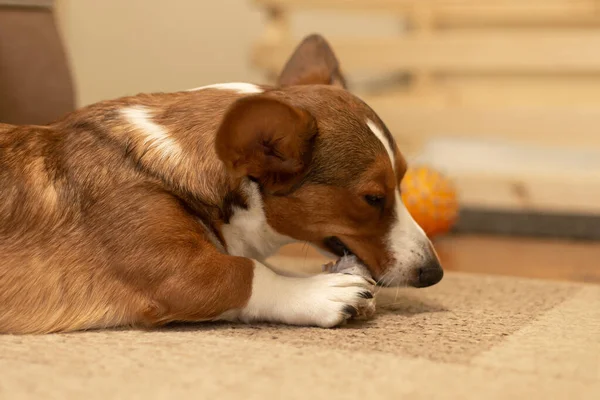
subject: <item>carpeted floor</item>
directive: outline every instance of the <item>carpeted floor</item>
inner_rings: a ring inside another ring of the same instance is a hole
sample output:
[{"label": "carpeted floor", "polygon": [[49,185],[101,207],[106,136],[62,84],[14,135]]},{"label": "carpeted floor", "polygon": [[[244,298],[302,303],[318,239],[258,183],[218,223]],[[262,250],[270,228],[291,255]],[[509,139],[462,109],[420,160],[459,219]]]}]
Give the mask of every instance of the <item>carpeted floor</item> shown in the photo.
[{"label": "carpeted floor", "polygon": [[[430,289],[383,290],[378,295],[379,312],[374,320],[331,330],[264,325],[249,326],[222,324],[179,326],[155,332],[129,331],[90,332],[64,335],[32,336],[0,336],[0,399],[42,398],[65,399],[148,399],[187,398],[210,399],[367,399],[371,398],[500,399],[600,399],[600,286],[475,275],[447,274],[442,283]],[[279,257],[274,264],[317,270],[314,261]]]}]

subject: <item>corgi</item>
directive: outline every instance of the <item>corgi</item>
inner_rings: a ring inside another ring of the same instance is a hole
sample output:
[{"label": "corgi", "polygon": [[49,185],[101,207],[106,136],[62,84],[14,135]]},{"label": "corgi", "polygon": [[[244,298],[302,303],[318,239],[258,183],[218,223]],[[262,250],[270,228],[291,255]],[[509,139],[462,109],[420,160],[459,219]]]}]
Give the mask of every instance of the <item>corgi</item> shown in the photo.
[{"label": "corgi", "polygon": [[[276,86],[235,83],[218,84],[176,93],[141,94],[89,105],[45,126],[0,126],[0,332],[13,334],[61,332],[126,326],[155,327],[174,322],[216,321],[268,322],[329,328],[339,326],[373,301],[374,285],[428,287],[442,280],[443,271],[433,246],[401,201],[400,186],[407,165],[390,131],[371,108],[348,91],[335,54],[322,36],[310,35],[301,42],[281,72]],[[336,256],[353,255],[368,268],[372,278],[334,272],[306,277],[282,275],[266,265],[265,259],[283,245],[300,240]]]}]

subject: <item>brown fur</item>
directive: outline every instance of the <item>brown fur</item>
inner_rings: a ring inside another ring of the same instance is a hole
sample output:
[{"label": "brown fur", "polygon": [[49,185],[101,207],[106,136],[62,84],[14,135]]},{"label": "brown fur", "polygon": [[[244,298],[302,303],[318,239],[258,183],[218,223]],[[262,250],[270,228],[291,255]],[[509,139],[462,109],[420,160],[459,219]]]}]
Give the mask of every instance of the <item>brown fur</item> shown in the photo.
[{"label": "brown fur", "polygon": [[[210,320],[231,309],[242,308],[251,296],[253,260],[228,255],[220,228],[229,221],[234,207],[245,207],[246,201],[239,184],[245,174],[261,182],[266,215],[273,228],[294,238],[322,245],[324,234],[341,236],[377,275],[383,273],[389,256],[381,252],[382,238],[392,218],[393,191],[397,184],[383,146],[363,124],[366,117],[384,126],[371,109],[344,90],[331,85],[285,86],[286,82],[300,83],[339,83],[337,62],[313,75],[288,64],[281,88],[265,88],[265,94],[246,97],[233,91],[212,89],[166,94],[145,94],[99,103],[82,109],[48,126],[0,126],[0,333],[40,333],[127,325],[153,326],[175,321]],[[176,154],[163,151],[161,145],[129,122],[123,109],[142,109],[178,145]],[[365,204],[363,196],[372,192],[385,194],[388,200],[382,211]],[[241,126],[252,139],[244,146],[235,148]],[[398,155],[398,171],[406,169],[403,159]],[[302,71],[298,79],[292,79],[293,70]]]},{"label": "brown fur", "polygon": [[147,159],[138,159],[139,149],[130,150],[107,137],[111,124],[89,118],[89,113],[102,110],[102,117],[131,100],[124,100],[93,107],[82,111],[82,121],[77,114],[49,127],[3,127],[0,151],[0,179],[2,186],[0,207],[0,251],[3,261],[0,267],[0,332],[47,332],[129,324],[144,325],[180,320],[210,319],[232,308],[241,307],[249,296],[252,270],[251,261],[220,253],[209,240],[203,225],[197,222],[198,214],[189,211],[200,203],[210,204],[204,213],[216,227],[227,219],[226,198],[235,199],[225,183],[208,191],[198,190],[198,183],[167,169],[159,171],[149,151]]},{"label": "brown fur", "polygon": [[284,103],[266,94],[239,99],[228,111],[217,133],[216,146],[217,155],[235,177],[248,177],[259,182],[263,190],[276,193],[284,191],[294,184],[304,173],[312,158],[313,142],[317,132],[316,120],[307,112]]},{"label": "brown fur", "polygon": [[[284,198],[270,197],[265,198],[265,207],[268,211],[269,222],[277,231],[315,244],[327,251],[324,241],[328,236],[336,236],[349,246],[356,255],[368,265],[373,277],[380,277],[391,261],[391,256],[381,249],[387,248],[384,241],[393,221],[393,194],[396,184],[391,169],[380,165],[389,162],[382,154],[359,176],[354,179],[351,184],[344,187],[307,183],[293,193]],[[376,209],[366,203],[363,198],[365,194],[383,194],[386,198],[386,204],[382,210]],[[302,215],[302,218],[293,218],[293,215]]]}]

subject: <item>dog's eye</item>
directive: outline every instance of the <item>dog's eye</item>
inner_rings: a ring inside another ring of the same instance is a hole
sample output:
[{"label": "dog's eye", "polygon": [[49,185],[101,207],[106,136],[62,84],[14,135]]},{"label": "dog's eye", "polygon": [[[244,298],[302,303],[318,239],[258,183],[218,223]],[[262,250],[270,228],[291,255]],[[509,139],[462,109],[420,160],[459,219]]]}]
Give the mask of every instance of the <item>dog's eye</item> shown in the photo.
[{"label": "dog's eye", "polygon": [[383,196],[377,195],[365,195],[364,198],[367,203],[373,207],[379,208],[383,208],[383,207],[385,203],[385,199]]}]

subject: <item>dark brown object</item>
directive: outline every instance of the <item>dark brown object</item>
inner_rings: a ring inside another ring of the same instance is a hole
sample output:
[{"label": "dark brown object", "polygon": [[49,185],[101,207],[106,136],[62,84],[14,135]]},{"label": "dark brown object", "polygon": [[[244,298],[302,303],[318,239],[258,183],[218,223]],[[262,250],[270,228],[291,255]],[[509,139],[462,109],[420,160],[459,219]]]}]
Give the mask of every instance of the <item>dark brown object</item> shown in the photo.
[{"label": "dark brown object", "polygon": [[0,1],[0,122],[14,124],[46,124],[75,109],[75,100],[73,84],[64,47],[58,32],[52,10],[47,7],[30,7],[2,5]]}]

